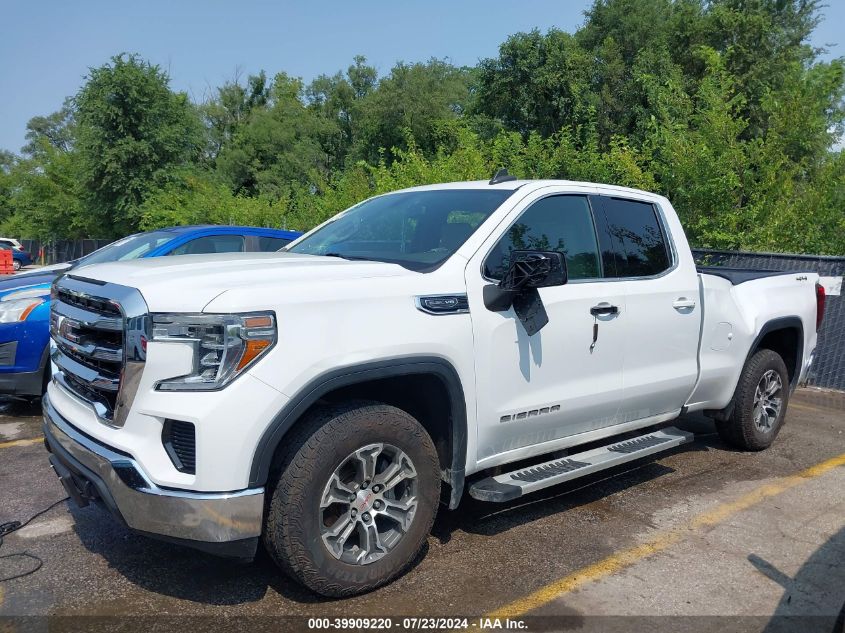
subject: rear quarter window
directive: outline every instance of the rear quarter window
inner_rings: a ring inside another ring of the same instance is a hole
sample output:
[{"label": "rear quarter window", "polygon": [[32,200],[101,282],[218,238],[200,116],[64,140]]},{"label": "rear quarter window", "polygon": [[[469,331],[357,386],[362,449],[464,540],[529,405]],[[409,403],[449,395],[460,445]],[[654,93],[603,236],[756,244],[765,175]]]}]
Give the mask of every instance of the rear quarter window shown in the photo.
[{"label": "rear quarter window", "polygon": [[259,252],[271,252],[279,250],[291,242],[291,239],[277,237],[263,236],[256,236],[254,244],[255,250]]},{"label": "rear quarter window", "polygon": [[653,204],[645,202],[618,198],[602,197],[602,205],[606,221],[606,227],[601,238],[606,277],[644,277],[657,275],[669,269],[671,262],[666,237]]}]

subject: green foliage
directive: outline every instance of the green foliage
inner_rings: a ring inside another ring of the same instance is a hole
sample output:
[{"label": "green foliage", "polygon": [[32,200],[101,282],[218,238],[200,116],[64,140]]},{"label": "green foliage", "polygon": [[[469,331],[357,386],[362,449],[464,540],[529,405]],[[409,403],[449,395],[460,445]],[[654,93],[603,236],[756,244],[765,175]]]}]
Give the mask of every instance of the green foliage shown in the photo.
[{"label": "green foliage", "polygon": [[196,106],[169,88],[167,74],[134,55],[121,55],[91,72],[79,94],[56,113],[31,119],[21,157],[0,152],[0,231],[28,237],[117,236],[137,229],[189,223],[237,223],[307,229],[373,194],[426,183],[488,178],[500,166],[523,178],[559,178],[610,183],[660,192],[672,200],[695,247],[844,254],[845,246],[845,159],[841,145],[844,118],[845,60],[822,61],[807,40],[820,18],[818,0],[596,0],[580,29],[572,35],[555,29],[514,34],[501,45],[498,55],[470,69],[434,59],[424,63],[397,63],[383,78],[359,55],[345,71],[320,75],[308,84],[281,71],[271,79],[263,72],[224,83],[208,101]]},{"label": "green foliage", "polygon": [[75,99],[78,144],[82,166],[82,180],[85,204],[103,231],[98,236],[119,235],[132,231],[137,225],[139,208],[151,190],[166,179],[168,170],[188,162],[196,157],[199,138],[199,120],[186,95],[173,93],[168,86],[168,77],[161,69],[133,55],[119,55],[102,67],[91,70],[84,86]]}]

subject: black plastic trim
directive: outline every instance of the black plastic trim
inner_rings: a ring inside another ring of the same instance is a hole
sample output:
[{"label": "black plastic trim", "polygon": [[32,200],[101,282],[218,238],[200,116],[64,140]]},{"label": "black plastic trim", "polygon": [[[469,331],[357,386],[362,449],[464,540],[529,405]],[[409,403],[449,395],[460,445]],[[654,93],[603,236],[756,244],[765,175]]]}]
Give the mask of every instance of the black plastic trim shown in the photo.
[{"label": "black plastic trim", "polygon": [[522,496],[524,490],[520,486],[499,482],[491,477],[490,478],[477,482],[470,487],[470,495],[476,499],[485,502],[507,502]]},{"label": "black plastic trim", "polygon": [[794,390],[797,385],[802,366],[803,356],[804,334],[803,323],[798,316],[789,316],[787,317],[780,317],[767,322],[762,326],[760,331],[753,342],[745,359],[746,364],[751,357],[759,348],[761,342],[765,335],[773,331],[785,329],[797,329],[798,335],[795,364],[792,378],[790,382],[790,391]]},{"label": "black plastic trim", "polygon": [[180,472],[191,474],[196,474],[196,432],[194,423],[174,419],[166,419],[162,428],[162,442],[168,456],[176,469]]},{"label": "black plastic trim", "polygon": [[142,530],[133,530],[134,533],[145,536],[152,539],[186,547],[224,558],[247,562],[252,561],[256,554],[260,537],[251,537],[237,540],[220,542],[212,542],[200,541],[147,532]]},{"label": "black plastic trim", "polygon": [[458,373],[449,361],[437,356],[415,356],[370,362],[360,365],[333,370],[315,378],[299,391],[274,418],[261,436],[252,461],[249,487],[264,486],[267,482],[275,451],[286,434],[307,409],[328,393],[337,389],[369,381],[392,377],[425,374],[434,375],[443,382],[449,393],[451,408],[452,451],[451,466],[446,472],[446,477],[453,490],[450,508],[457,504],[455,493],[459,497],[463,487],[467,446],[467,429],[465,397]]},{"label": "black plastic trim", "polygon": [[745,269],[714,266],[696,266],[697,273],[721,277],[728,281],[733,285],[738,285],[746,282],[768,277],[792,275],[799,275],[803,273],[796,271],[781,271],[761,269]]}]

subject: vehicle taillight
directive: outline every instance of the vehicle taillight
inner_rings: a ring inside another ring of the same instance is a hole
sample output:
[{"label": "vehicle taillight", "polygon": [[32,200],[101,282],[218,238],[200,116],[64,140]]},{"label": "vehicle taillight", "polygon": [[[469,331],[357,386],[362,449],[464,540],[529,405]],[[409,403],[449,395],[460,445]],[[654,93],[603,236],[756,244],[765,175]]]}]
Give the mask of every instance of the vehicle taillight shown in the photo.
[{"label": "vehicle taillight", "polygon": [[824,316],[826,298],[825,287],[818,283],[816,283],[816,299],[817,309],[816,328],[818,332]]}]

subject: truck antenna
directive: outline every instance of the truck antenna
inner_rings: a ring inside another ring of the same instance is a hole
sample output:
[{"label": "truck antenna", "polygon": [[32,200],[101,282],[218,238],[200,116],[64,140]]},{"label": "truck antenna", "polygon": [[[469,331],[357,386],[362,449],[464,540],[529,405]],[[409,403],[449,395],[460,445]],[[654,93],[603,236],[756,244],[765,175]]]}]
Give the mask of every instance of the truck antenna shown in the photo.
[{"label": "truck antenna", "polygon": [[492,178],[489,182],[490,185],[498,184],[503,182],[514,181],[518,179],[514,176],[509,174],[506,168],[502,168],[497,170]]}]

